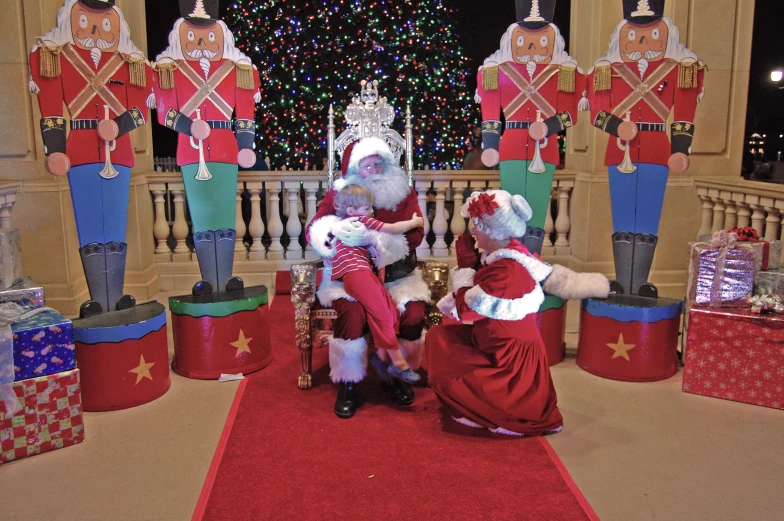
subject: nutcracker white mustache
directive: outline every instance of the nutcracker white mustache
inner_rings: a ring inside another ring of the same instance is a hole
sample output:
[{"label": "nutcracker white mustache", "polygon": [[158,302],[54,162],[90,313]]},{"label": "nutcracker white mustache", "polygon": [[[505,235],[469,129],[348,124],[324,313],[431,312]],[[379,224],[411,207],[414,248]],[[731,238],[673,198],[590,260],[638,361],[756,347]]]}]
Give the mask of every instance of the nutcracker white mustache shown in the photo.
[{"label": "nutcracker white mustache", "polygon": [[216,51],[211,51],[207,49],[196,49],[192,51],[189,51],[183,48],[183,52],[189,57],[195,59],[205,58],[210,59],[215,57],[219,53]]},{"label": "nutcracker white mustache", "polygon": [[101,57],[101,50],[110,48],[115,45],[116,40],[108,41],[102,38],[94,39],[92,37],[80,38],[75,39],[83,46],[90,49],[91,60],[92,59],[97,70]]},{"label": "nutcracker white mustache", "polygon": [[[645,59],[650,60],[658,58],[664,51],[647,50],[644,54]],[[630,53],[624,53],[629,60],[634,61],[639,61],[643,57],[643,53],[639,51],[635,51]]]},{"label": "nutcracker white mustache", "polygon": [[532,60],[536,63],[542,62],[549,58],[550,55],[546,55],[534,54],[533,56],[526,54],[527,55],[517,56],[517,60],[523,63],[527,63]]}]

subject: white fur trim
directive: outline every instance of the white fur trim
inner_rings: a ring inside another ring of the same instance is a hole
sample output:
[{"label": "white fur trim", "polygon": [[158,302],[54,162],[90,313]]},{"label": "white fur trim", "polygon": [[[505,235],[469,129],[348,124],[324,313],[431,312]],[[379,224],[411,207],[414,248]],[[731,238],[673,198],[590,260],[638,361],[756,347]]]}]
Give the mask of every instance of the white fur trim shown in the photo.
[{"label": "white fur trim", "polygon": [[349,296],[345,290],[343,282],[331,280],[332,273],[331,266],[326,266],[322,271],[322,281],[319,287],[316,295],[320,303],[326,307],[331,307],[334,301],[342,298],[353,302],[357,301],[353,297]]},{"label": "white fur trim", "polygon": [[577,273],[561,265],[554,265],[551,275],[545,280],[542,286],[547,293],[560,297],[567,300],[590,298],[607,298],[610,292],[609,281],[604,275],[597,273]]},{"label": "white fur trim", "polygon": [[458,418],[459,417],[452,417],[452,419],[456,422],[469,427],[474,428],[485,428],[484,426],[474,422],[466,418],[462,417]]},{"label": "white fur trim", "polygon": [[401,339],[399,341],[400,350],[408,364],[413,370],[417,370],[421,365],[424,349],[424,344],[426,332],[424,329],[419,339],[412,341]]},{"label": "white fur trim", "polygon": [[512,259],[524,266],[534,279],[538,283],[546,279],[553,272],[553,266],[544,262],[540,261],[531,255],[526,255],[521,252],[507,248],[503,248],[494,252],[486,257],[484,261],[488,265],[503,259]]},{"label": "white fur trim", "polygon": [[[333,227],[340,219],[335,215],[327,215],[317,220],[312,222],[309,231],[310,244],[317,253],[322,257],[331,258],[336,254],[336,242],[333,238],[330,242],[329,237]],[[329,245],[326,244],[329,240]]]},{"label": "white fur trim", "polygon": [[358,167],[359,161],[369,156],[378,155],[388,164],[394,164],[394,157],[390,148],[385,141],[380,138],[374,136],[362,139],[357,143],[352,150],[349,162],[348,170],[353,171]]},{"label": "white fur trim", "polygon": [[348,184],[347,180],[343,178],[339,178],[341,179],[336,179],[333,183],[332,188],[337,192],[338,192]]},{"label": "white fur trim", "polygon": [[457,320],[461,320],[460,319],[457,312],[456,305],[456,301],[454,295],[451,293],[442,298],[437,304],[438,309],[445,315],[453,318]]},{"label": "white fur trim", "polygon": [[476,270],[469,268],[462,268],[454,267],[451,271],[451,277],[453,284],[453,290],[456,291],[461,288],[468,287],[472,287],[474,284],[474,278]]},{"label": "white fur trim", "polygon": [[405,311],[405,305],[409,302],[415,301],[430,302],[432,297],[429,286],[423,279],[421,269],[415,269],[412,273],[398,280],[383,285],[396,304],[398,309],[401,313]]},{"label": "white fur trim", "polygon": [[508,430],[501,427],[498,427],[494,429],[490,429],[490,431],[496,434],[501,434],[511,436],[522,437],[525,435],[524,434],[511,431]]},{"label": "white fur trim", "polygon": [[364,336],[354,340],[339,339],[332,337],[329,342],[329,349],[330,377],[334,383],[345,382],[359,382],[366,376],[367,360],[367,344]]},{"label": "white fur trim", "polygon": [[368,230],[368,240],[369,244],[368,248],[374,264],[379,269],[405,258],[409,252],[408,242],[405,236],[401,234],[396,235],[372,230]]},{"label": "white fur trim", "polygon": [[544,293],[538,284],[531,292],[520,298],[512,299],[506,299],[487,294],[478,284],[465,293],[465,301],[469,308],[485,317],[510,321],[522,320],[525,316],[537,312],[544,301]]}]

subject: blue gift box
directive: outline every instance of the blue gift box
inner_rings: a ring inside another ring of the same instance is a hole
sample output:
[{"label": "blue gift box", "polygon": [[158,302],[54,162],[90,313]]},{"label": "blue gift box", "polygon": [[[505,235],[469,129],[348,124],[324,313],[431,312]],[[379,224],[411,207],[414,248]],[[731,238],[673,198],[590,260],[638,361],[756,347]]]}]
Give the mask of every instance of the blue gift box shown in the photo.
[{"label": "blue gift box", "polygon": [[12,302],[17,304],[22,307],[25,312],[42,307],[45,301],[43,288],[28,277],[26,277],[16,281],[13,285],[4,290],[0,291],[0,304],[8,302]]},{"label": "blue gift box", "polygon": [[15,381],[38,377],[70,370],[76,367],[75,347],[73,341],[73,333],[72,322],[53,310],[48,310],[16,323],[12,324],[14,369]]}]

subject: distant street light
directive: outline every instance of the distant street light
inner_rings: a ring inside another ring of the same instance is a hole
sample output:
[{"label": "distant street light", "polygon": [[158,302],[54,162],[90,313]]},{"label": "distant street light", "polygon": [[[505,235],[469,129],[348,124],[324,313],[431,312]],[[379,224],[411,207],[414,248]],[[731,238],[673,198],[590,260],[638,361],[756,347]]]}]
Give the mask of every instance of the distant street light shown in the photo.
[{"label": "distant street light", "polygon": [[771,72],[771,79],[773,82],[777,82],[781,81],[784,74],[781,70],[775,70]]}]

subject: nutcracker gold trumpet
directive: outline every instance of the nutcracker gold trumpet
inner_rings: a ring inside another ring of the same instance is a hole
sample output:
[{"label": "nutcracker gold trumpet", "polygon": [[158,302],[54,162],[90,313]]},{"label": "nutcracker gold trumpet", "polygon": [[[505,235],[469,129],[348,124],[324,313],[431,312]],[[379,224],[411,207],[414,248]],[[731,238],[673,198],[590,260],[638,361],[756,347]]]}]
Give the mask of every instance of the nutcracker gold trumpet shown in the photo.
[{"label": "nutcracker gold trumpet", "polygon": [[[621,164],[619,164],[617,168],[619,172],[626,174],[630,174],[636,171],[637,168],[631,160],[630,155],[630,148],[628,140],[624,143],[620,138],[617,138],[617,145],[620,150],[624,151],[624,158]],[[627,112],[626,116],[625,121],[631,121],[631,113]]]},{"label": "nutcracker gold trumpet", "polygon": [[[197,145],[192,136],[190,136],[190,143],[193,148],[199,150],[199,165],[195,180],[204,181],[211,179],[212,176],[208,169],[204,157],[203,142],[200,138]],[[200,109],[196,109],[197,120],[201,120]]]},{"label": "nutcracker gold trumpet", "polygon": [[[119,175],[119,173],[113,165],[111,161],[111,152],[116,149],[116,138],[111,141],[106,140],[104,141],[105,147],[105,162],[104,166],[99,173],[100,176],[105,179],[112,179]],[[104,105],[105,111],[105,120],[110,121],[110,109],[109,105]]]},{"label": "nutcracker gold trumpet", "polygon": [[[542,159],[540,149],[547,146],[548,142],[548,138],[546,136],[542,141],[538,140],[536,141],[534,157],[527,170],[533,173],[543,173],[547,170]],[[537,117],[536,121],[541,123],[542,119],[541,111],[537,110]]]}]

